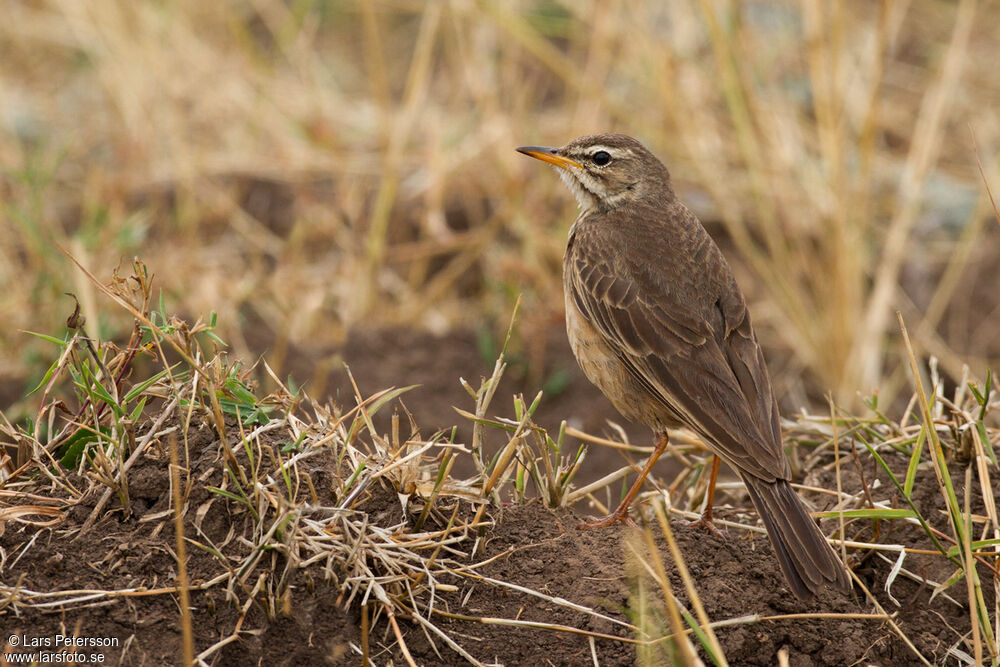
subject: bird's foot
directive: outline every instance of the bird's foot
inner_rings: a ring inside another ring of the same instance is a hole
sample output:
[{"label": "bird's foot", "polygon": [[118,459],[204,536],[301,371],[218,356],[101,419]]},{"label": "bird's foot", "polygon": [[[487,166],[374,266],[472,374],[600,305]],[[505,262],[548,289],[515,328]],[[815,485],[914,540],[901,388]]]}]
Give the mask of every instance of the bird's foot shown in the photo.
[{"label": "bird's foot", "polygon": [[711,512],[705,512],[698,519],[689,521],[685,520],[680,522],[682,525],[695,527],[699,527],[724,540],[726,536],[724,528],[722,529],[715,525]]},{"label": "bird's foot", "polygon": [[609,527],[617,523],[624,523],[632,527],[637,527],[637,524],[629,517],[627,507],[623,512],[620,508],[613,513],[601,518],[591,519],[586,520],[581,524],[577,526],[577,529],[582,531]]}]

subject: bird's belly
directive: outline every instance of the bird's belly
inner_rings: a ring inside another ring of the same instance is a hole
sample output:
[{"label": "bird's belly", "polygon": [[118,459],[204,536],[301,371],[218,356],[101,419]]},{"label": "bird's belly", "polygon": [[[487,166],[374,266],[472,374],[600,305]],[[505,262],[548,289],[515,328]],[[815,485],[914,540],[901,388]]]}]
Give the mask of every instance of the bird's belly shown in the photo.
[{"label": "bird's belly", "polygon": [[568,337],[574,354],[585,375],[610,401],[616,409],[626,419],[646,424],[658,432],[673,424],[661,414],[662,410],[647,390],[637,382],[603,339],[600,333],[587,321],[567,294],[566,305],[566,321]]}]

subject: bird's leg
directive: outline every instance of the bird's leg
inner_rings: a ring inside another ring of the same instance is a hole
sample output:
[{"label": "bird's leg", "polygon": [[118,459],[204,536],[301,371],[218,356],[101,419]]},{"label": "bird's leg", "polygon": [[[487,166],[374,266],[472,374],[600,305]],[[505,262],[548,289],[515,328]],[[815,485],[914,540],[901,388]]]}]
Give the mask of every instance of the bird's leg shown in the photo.
[{"label": "bird's leg", "polygon": [[720,463],[720,459],[717,455],[713,455],[711,471],[705,502],[705,507],[700,518],[696,520],[685,522],[686,525],[693,526],[702,526],[711,532],[721,536],[719,529],[714,525],[712,512],[714,501],[714,496]]},{"label": "bird's leg", "polygon": [[628,516],[628,509],[655,463],[665,450],[668,443],[668,435],[665,431],[659,435],[654,449],[636,480],[616,510],[611,514],[603,518],[588,520],[577,528],[583,530],[606,527],[619,522],[635,525]]}]

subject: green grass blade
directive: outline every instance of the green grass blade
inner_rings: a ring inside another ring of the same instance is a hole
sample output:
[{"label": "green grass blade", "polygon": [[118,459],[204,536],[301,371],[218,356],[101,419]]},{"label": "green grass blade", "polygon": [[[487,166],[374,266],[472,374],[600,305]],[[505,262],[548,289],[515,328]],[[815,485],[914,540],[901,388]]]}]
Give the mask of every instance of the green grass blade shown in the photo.
[{"label": "green grass blade", "polygon": [[919,462],[924,444],[926,429],[921,429],[910,459],[904,484],[904,493],[907,497],[911,497]]},{"label": "green grass blade", "polygon": [[867,508],[861,509],[838,511],[827,511],[816,513],[814,516],[822,518],[835,518],[842,515],[846,519],[856,518],[863,519],[894,519],[917,518],[916,512],[911,509],[894,509]]},{"label": "green grass blade", "polygon": [[[905,494],[902,485],[886,462],[870,444],[862,438],[862,442],[879,465],[887,475],[902,495],[904,499],[913,511],[916,518],[937,549],[947,557],[947,550],[940,541],[914,504],[909,496]],[[956,558],[949,558],[956,566],[961,567],[961,562]]]}]

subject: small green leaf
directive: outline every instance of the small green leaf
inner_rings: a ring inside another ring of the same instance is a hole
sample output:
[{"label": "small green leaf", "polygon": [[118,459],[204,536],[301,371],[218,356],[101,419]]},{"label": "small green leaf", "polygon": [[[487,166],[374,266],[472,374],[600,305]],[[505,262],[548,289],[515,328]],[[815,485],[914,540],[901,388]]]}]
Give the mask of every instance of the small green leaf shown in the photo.
[{"label": "small green leaf", "polygon": [[[989,540],[971,541],[971,547],[974,552],[992,547],[1000,546],[1000,539],[987,539]],[[956,545],[948,548],[948,556],[960,557],[962,549],[960,545]]]},{"label": "small green leaf", "polygon": [[[161,379],[167,376],[168,371],[165,369],[146,380],[132,387],[126,394],[122,400],[123,404],[129,404],[152,385]],[[172,372],[181,365],[178,363],[170,367],[170,371]]]},{"label": "small green leaf", "polygon": [[975,424],[986,454],[987,456],[994,465],[997,465],[998,461],[991,441],[987,433],[984,423],[980,420]]},{"label": "small green leaf", "polygon": [[[68,469],[74,469],[79,465],[81,456],[85,450],[87,445],[98,440],[98,434],[87,428],[80,428],[76,432],[69,436],[65,442],[60,446],[58,454],[60,465]],[[106,436],[110,435],[110,429],[101,426],[100,433]]]},{"label": "small green leaf", "polygon": [[979,406],[985,405],[986,399],[983,394],[981,394],[975,384],[970,382],[968,383],[968,387],[973,394]]},{"label": "small green leaf", "polygon": [[216,487],[208,486],[204,487],[209,491],[230,499],[240,503],[245,503],[246,499],[243,497],[226,490]]},{"label": "small green leaf", "polygon": [[243,383],[236,380],[232,380],[226,384],[226,388],[233,396],[236,400],[248,406],[252,406],[257,403],[257,397]]},{"label": "small green leaf", "polygon": [[47,384],[54,374],[57,367],[58,361],[55,361],[49,368],[45,374],[36,387],[29,392],[26,396],[31,396],[40,389]]},{"label": "small green leaf", "polygon": [[59,461],[63,467],[71,470],[76,468],[79,464],[80,458],[87,444],[96,440],[96,436],[91,433],[86,433],[86,437],[68,441],[66,445],[62,448],[62,455]]},{"label": "small green leaf", "polygon": [[106,388],[99,382],[95,380],[90,386],[90,390],[102,401],[112,407],[118,417],[123,417],[125,414],[122,408]]},{"label": "small green leaf", "polygon": [[912,492],[919,463],[926,436],[926,429],[922,428],[919,433],[917,440],[912,452],[908,466],[904,482],[904,493],[908,498],[912,496]]},{"label": "small green leaf", "polygon": [[294,443],[291,442],[286,444],[281,448],[281,452],[286,453],[293,451],[297,452],[301,450],[301,446],[306,436],[306,432],[302,432]]},{"label": "small green leaf", "polygon": [[147,397],[143,396],[139,401],[137,405],[129,415],[129,419],[134,422],[137,421],[143,410],[147,400]]},{"label": "small green leaf", "polygon": [[362,472],[366,467],[366,463],[362,461],[357,469],[348,480],[345,485],[343,491],[344,495],[346,496],[348,492],[352,487]]},{"label": "small green leaf", "polygon": [[216,334],[212,331],[205,331],[204,334],[219,345],[223,347],[228,347],[228,344]]},{"label": "small green leaf", "polygon": [[44,334],[26,330],[20,330],[24,333],[52,343],[64,348],[70,341],[66,339],[61,339]]}]

